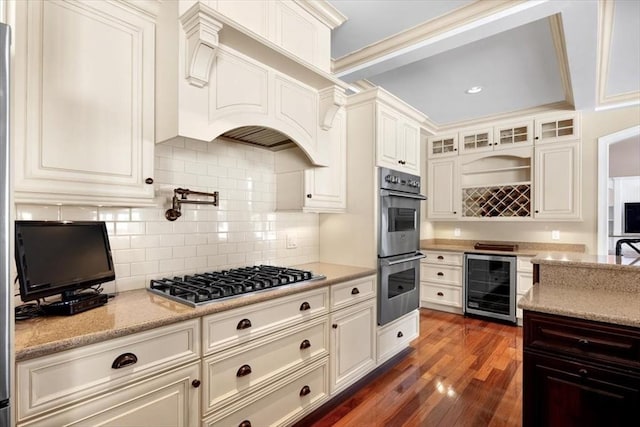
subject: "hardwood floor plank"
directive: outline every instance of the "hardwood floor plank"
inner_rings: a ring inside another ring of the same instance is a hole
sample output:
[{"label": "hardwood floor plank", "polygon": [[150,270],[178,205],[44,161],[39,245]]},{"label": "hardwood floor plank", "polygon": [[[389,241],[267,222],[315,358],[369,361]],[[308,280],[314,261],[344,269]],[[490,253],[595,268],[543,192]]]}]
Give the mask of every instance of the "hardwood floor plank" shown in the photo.
[{"label": "hardwood floor plank", "polygon": [[425,309],[421,309],[420,325],[421,331],[420,336],[412,342],[413,351],[393,367],[358,390],[312,424],[299,423],[298,426],[375,427],[449,426],[516,427],[521,425],[522,404],[522,328],[489,321]]}]

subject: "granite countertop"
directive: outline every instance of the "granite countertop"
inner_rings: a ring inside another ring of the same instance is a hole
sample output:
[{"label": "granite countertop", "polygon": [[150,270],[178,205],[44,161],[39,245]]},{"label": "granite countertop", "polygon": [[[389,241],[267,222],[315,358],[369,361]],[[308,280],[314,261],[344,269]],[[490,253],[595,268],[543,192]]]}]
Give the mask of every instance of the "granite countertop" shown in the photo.
[{"label": "granite countertop", "polygon": [[534,311],[602,322],[636,327],[640,327],[640,259],[636,258],[568,253],[551,252],[540,254],[531,260],[533,264],[537,264],[538,272],[538,282],[518,301],[518,307],[524,310]]},{"label": "granite countertop", "polygon": [[235,308],[330,285],[376,274],[376,269],[324,263],[309,263],[295,267],[312,271],[317,274],[324,275],[325,279],[287,286],[260,293],[250,294],[193,308],[152,293],[144,289],[120,293],[103,306],[71,316],[43,317],[16,322],[14,343],[16,361],[21,361],[159,327]]},{"label": "granite countertop", "polygon": [[532,257],[538,256],[541,253],[546,253],[550,251],[566,253],[584,253],[586,245],[576,244],[539,243],[531,242],[494,242],[483,240],[483,242],[515,244],[518,248],[514,251],[505,251],[491,250],[475,249],[474,245],[479,241],[451,239],[429,239],[420,241],[420,249],[438,251],[483,253],[484,254],[523,256]]}]

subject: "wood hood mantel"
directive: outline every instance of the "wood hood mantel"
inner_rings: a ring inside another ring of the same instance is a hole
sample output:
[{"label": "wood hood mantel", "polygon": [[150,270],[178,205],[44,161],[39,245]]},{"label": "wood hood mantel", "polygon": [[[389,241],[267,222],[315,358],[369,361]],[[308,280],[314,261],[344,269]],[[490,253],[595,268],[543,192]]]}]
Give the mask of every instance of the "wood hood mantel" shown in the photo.
[{"label": "wood hood mantel", "polygon": [[[271,40],[244,27],[231,18],[201,2],[196,2],[179,16],[177,2],[165,2],[158,22],[156,54],[157,71],[156,98],[156,142],[162,142],[179,137],[210,141],[233,129],[250,126],[275,130],[297,144],[315,165],[327,165],[326,151],[321,146],[329,143],[330,131],[335,115],[346,102],[345,90],[347,85],[313,64],[305,61]],[[279,13],[291,13],[288,9]],[[288,31],[280,27],[279,32]]]}]

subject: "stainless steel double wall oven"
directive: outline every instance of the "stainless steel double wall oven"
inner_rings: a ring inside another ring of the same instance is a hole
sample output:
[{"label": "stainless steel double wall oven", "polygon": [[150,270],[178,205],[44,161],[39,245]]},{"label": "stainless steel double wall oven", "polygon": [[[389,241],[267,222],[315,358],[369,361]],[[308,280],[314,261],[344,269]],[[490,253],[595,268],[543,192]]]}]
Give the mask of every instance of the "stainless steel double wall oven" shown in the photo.
[{"label": "stainless steel double wall oven", "polygon": [[379,168],[380,191],[379,196],[379,227],[378,260],[378,325],[384,325],[419,307],[419,287],[420,259],[425,256],[419,252],[420,232],[420,204],[426,197],[420,194],[420,177],[386,168]]}]

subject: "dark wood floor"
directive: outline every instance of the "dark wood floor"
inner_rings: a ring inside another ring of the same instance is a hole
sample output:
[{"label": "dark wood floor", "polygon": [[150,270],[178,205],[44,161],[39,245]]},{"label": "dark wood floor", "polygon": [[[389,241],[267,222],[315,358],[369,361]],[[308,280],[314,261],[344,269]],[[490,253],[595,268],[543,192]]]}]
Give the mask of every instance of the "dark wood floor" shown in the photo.
[{"label": "dark wood floor", "polygon": [[522,328],[488,321],[469,318],[425,309],[421,309],[420,337],[411,344],[415,350],[399,363],[348,398],[312,425],[316,427],[327,426],[355,427],[374,426],[521,426],[522,360]]}]

